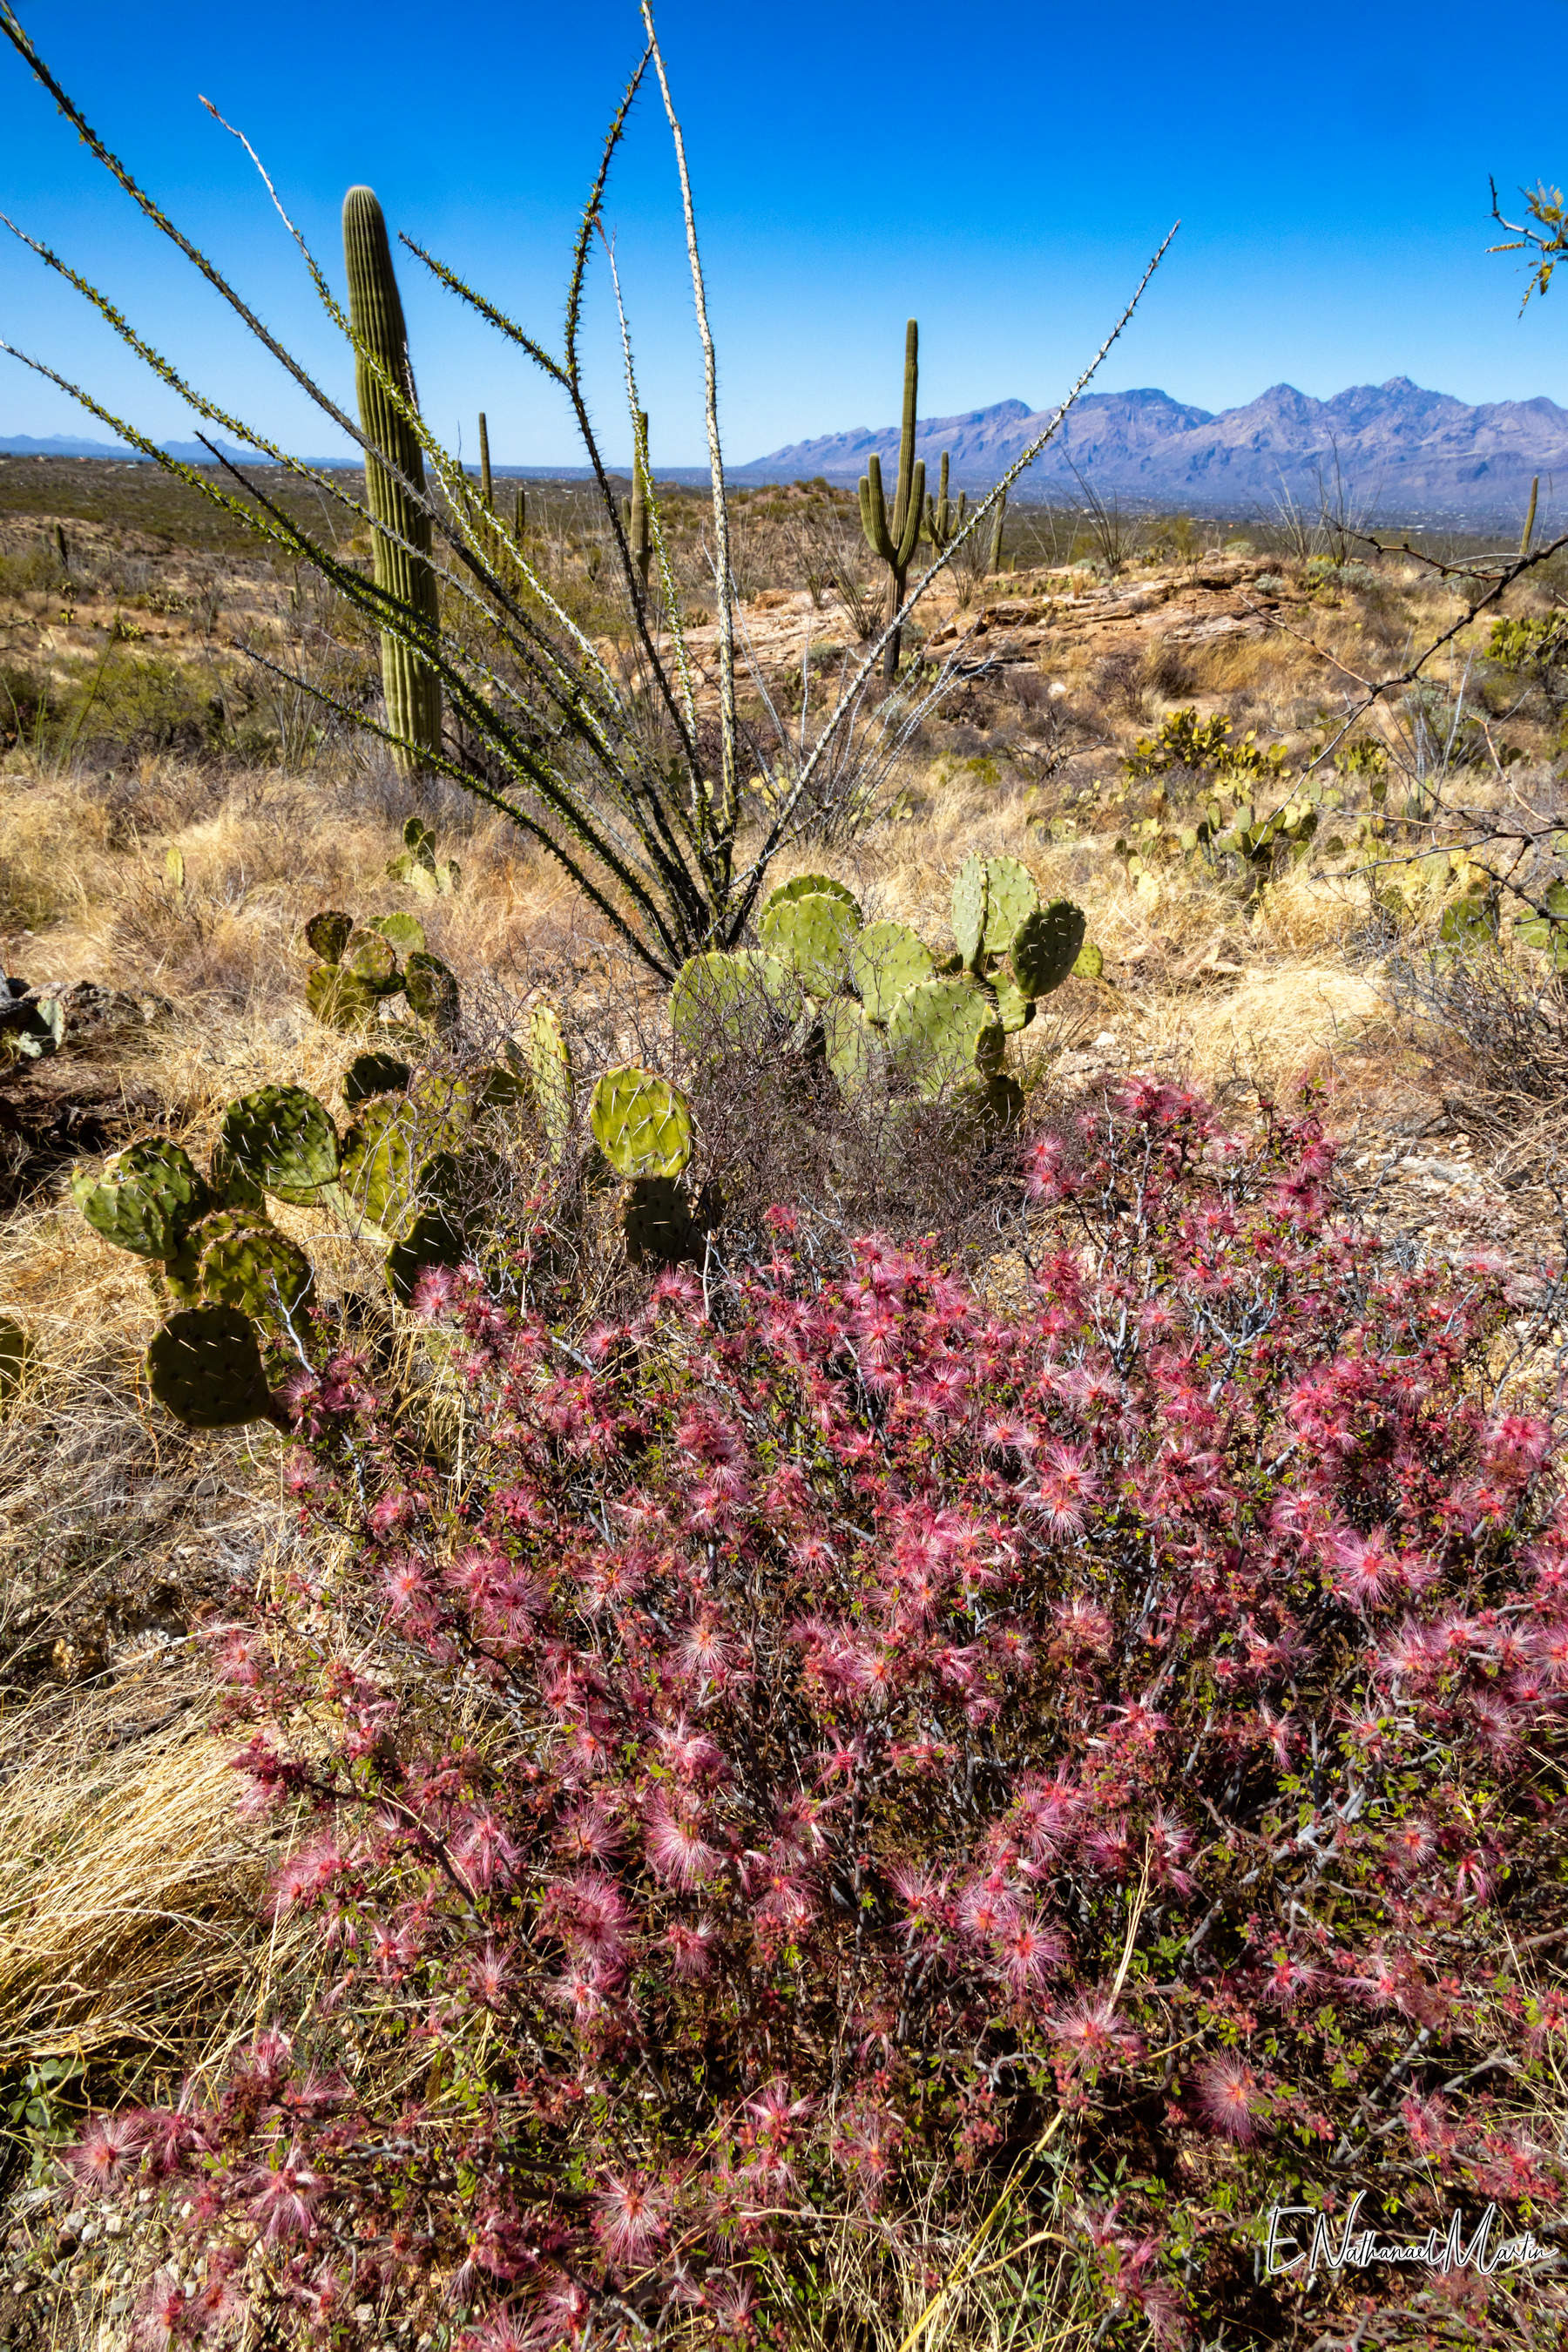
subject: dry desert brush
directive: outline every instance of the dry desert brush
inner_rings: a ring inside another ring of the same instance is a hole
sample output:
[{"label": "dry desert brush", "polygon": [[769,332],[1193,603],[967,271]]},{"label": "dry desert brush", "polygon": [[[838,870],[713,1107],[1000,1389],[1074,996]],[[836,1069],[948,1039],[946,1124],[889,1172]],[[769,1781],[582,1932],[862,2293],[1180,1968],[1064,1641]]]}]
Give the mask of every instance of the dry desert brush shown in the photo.
[{"label": "dry desert brush", "polygon": [[[85,121],[5,4],[0,28],[106,170],[366,461],[363,497],[351,477],[305,465],[188,383],[105,294],[39,240],[14,232],[86,298],[129,347],[203,419],[315,489],[374,549],[369,571],[295,519],[271,488],[218,454],[218,471],[183,466],[81,387],[64,385],[92,415],[289,558],[313,565],[382,634],[385,716],[344,708],[343,718],[383,735],[407,767],[452,778],[544,845],[646,965],[668,980],[689,954],[739,944],[772,857],[811,825],[824,777],[841,799],[846,741],[863,740],[873,765],[919,724],[923,698],[878,700],[878,664],[965,537],[961,532],[910,590],[880,634],[848,667],[833,701],[811,729],[779,726],[765,747],[747,738],[737,709],[737,667],[742,652],[716,393],[717,372],[685,149],[649,8],[642,7],[647,47],[615,115],[573,250],[561,349],[552,352],[419,245],[404,240],[437,278],[567,396],[591,467],[621,603],[615,646],[591,633],[553,591],[531,544],[482,502],[458,460],[434,437],[419,406],[385,227],[372,191],[351,190],[344,210],[350,301],[346,310],[266,179],[319,299],[354,359],[358,415],[310,375]],[[711,675],[700,670],[684,624],[671,544],[648,472],[647,426],[605,214],[608,175],[636,100],[651,73],[663,100],[673,144],[706,377],[716,639]],[[579,347],[589,260],[604,246],[621,331],[643,514],[634,548],[590,418]],[[1131,314],[1131,304],[1068,401],[965,526],[983,530],[1008,484],[1039,452]],[[747,787],[760,783],[763,824],[741,853]],[[40,359],[25,361],[56,383],[65,382]],[[294,682],[331,701],[328,690],[306,677]]]}]

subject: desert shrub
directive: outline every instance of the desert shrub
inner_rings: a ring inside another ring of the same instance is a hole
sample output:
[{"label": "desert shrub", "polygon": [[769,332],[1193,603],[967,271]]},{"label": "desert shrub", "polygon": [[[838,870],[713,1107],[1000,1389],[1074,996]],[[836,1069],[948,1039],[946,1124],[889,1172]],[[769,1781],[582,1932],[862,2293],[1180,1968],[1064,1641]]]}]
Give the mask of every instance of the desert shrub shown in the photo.
[{"label": "desert shrub", "polygon": [[[81,2180],[126,2192],[161,2268],[143,2315],[183,2341],[260,2315],[269,2340],[379,2343],[393,2318],[479,2351],[760,2325],[757,2281],[805,2267],[826,2217],[856,2213],[885,2253],[913,2210],[999,2180],[1072,2223],[1100,2340],[1142,2344],[1227,2321],[1258,2342],[1317,2336],[1332,2287],[1262,2275],[1261,2215],[1369,2194],[1382,2227],[1417,2231],[1466,2195],[1525,2221],[1561,2189],[1560,2155],[1532,2117],[1568,2016],[1531,1969],[1563,1927],[1552,1849],[1568,1645],[1568,1527],[1544,1421],[1494,1394],[1489,1358],[1518,1301],[1493,1264],[1409,1272],[1329,1215],[1332,1150],[1310,1118],[1234,1138],[1193,1097],[1141,1082],[1112,1114],[1027,1147],[1012,1259],[983,1297],[924,1253],[866,1236],[835,1260],[829,1229],[776,1210],[771,1248],[722,1281],[668,1273],[624,1317],[582,1328],[570,1269],[524,1242],[507,1286],[443,1268],[416,1295],[444,1420],[366,1351],[297,1375],[291,1486],[320,1563],[220,1644],[252,1805],[315,1823],[277,1874],[277,1907],[320,1921],[314,1964],[213,2082],[90,2126],[71,2159]],[[1517,2341],[1506,2280],[1387,2284],[1424,2340]]]},{"label": "desert shrub", "polygon": [[1254,730],[1233,741],[1230,718],[1221,711],[1201,719],[1194,707],[1187,707],[1170,713],[1150,737],[1140,740],[1125,761],[1126,773],[1136,780],[1184,772],[1191,776],[1258,780],[1277,779],[1283,772],[1287,756],[1280,745],[1265,751],[1256,742]]}]

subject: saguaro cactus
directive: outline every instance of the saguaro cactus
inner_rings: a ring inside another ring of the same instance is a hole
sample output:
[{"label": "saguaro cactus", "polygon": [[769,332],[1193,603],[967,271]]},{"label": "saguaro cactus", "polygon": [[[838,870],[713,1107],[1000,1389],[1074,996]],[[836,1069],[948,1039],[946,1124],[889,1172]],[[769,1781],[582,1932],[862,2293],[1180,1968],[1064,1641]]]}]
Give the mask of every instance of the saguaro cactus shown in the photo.
[{"label": "saguaro cactus", "polygon": [[[871,455],[858,488],[862,528],[868,544],[889,568],[889,578],[886,611],[887,622],[893,623],[903,601],[908,570],[920,536],[925,505],[925,467],[914,457],[918,386],[918,322],[911,319],[907,324],[903,408],[896,497],[890,524],[887,514],[879,456]],[[900,632],[895,627],[884,654],[883,675],[891,681],[897,675],[901,649]]]},{"label": "saguaro cactus", "polygon": [[934,499],[928,495],[925,501],[926,534],[938,556],[945,553],[963,527],[967,507],[967,495],[961,490],[955,507],[949,497],[949,453],[943,450],[940,462],[938,493]]},{"label": "saguaro cactus", "polygon": [[996,574],[1002,570],[1003,543],[1006,507],[1006,494],[1005,489],[998,499],[993,521],[986,567],[987,574]]},{"label": "saguaro cactus", "polygon": [[494,513],[493,484],[487,417],[485,412],[479,412],[479,427],[481,497],[487,511]]},{"label": "saguaro cactus", "polygon": [[[369,353],[411,407],[416,398],[405,327],[383,211],[373,189],[350,188],[343,204],[343,231],[352,325],[356,338],[356,391],[361,425],[366,440],[366,499],[376,526],[373,548],[375,583],[384,594],[407,608],[435,638],[438,625],[437,586],[430,560],[430,520],[414,494],[424,492],[423,461],[417,436],[372,366]],[[441,744],[441,695],[438,673],[392,632],[382,631],[381,654],[388,730],[395,740],[394,756],[405,772],[416,772]]]},{"label": "saguaro cactus", "polygon": [[629,549],[646,592],[653,551],[648,511],[649,488],[645,458],[647,446],[647,413],[640,410],[637,415],[637,436],[634,457],[632,494],[625,510]]}]

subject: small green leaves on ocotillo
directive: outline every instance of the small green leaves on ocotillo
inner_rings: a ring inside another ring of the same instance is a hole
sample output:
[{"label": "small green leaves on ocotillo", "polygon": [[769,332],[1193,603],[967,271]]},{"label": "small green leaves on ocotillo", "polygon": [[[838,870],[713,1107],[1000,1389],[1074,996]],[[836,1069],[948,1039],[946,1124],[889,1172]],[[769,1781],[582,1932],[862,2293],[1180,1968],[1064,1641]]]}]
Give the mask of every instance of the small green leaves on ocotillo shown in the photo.
[{"label": "small green leaves on ocotillo", "polygon": [[310,919],[305,926],[305,939],[312,951],[323,964],[337,964],[341,960],[343,949],[355,929],[353,918],[342,910],[323,910]]},{"label": "small green leaves on ocotillo", "polygon": [[809,893],[772,906],[759,926],[764,949],[786,962],[807,994],[824,1000],[847,984],[849,947],[859,928],[858,910],[837,897],[824,893]]},{"label": "small green leaves on ocotillo", "polygon": [[408,957],[402,982],[411,1009],[443,1034],[457,1026],[460,1006],[458,982],[447,965],[440,959],[427,952],[416,951]]},{"label": "small green leaves on ocotillo", "polygon": [[416,1216],[387,1255],[384,1270],[388,1286],[400,1304],[409,1306],[421,1274],[430,1268],[457,1266],[468,1255],[466,1239],[460,1227],[446,1211],[437,1207],[424,1211]]},{"label": "small green leaves on ocotillo", "polygon": [[1005,954],[1021,924],[1040,908],[1037,887],[1027,867],[1012,856],[1000,856],[985,860],[986,911],[982,950],[988,955]]},{"label": "small green leaves on ocotillo", "polygon": [[854,895],[842,882],[824,875],[808,873],[797,876],[774,887],[768,894],[760,910],[760,918],[765,918],[769,911],[778,905],[810,895],[825,895],[840,899],[853,916],[853,929],[859,929],[863,919],[858,903]]},{"label": "small green leaves on ocotillo", "polygon": [[628,1186],[622,1213],[622,1229],[627,1257],[634,1264],[658,1264],[670,1267],[700,1255],[702,1235],[683,1186],[676,1178],[648,1177],[633,1181]]},{"label": "small green leaves on ocotillo", "polygon": [[371,1049],[354,1057],[342,1075],[342,1088],[344,1103],[351,1108],[379,1096],[405,1093],[413,1077],[409,1064],[388,1053]]},{"label": "small green leaves on ocotillo", "polygon": [[988,997],[965,978],[926,981],[905,993],[895,1005],[889,1028],[890,1045],[920,1092],[933,1097],[952,1086],[999,1065],[1004,1035]]},{"label": "small green leaves on ocotillo", "polygon": [[973,854],[964,862],[954,881],[952,902],[952,929],[957,950],[964,967],[975,968],[984,950],[987,912],[987,886],[986,861]]},{"label": "small green leaves on ocotillo", "polygon": [[310,1292],[313,1276],[309,1261],[294,1243],[266,1222],[244,1212],[218,1211],[204,1220],[191,1234],[187,1246],[198,1252],[198,1282],[202,1297],[209,1304],[237,1308],[264,1323],[291,1315]]},{"label": "small green leaves on ocotillo", "polygon": [[595,1084],[590,1102],[590,1128],[598,1145],[616,1172],[629,1181],[647,1177],[678,1177],[690,1159],[692,1134],[689,1107],[682,1092],[659,1076],[635,1066],[620,1066],[604,1073]]},{"label": "small green leaves on ocotillo", "polygon": [[337,1133],[325,1106],[302,1087],[271,1086],[238,1098],[225,1113],[219,1137],[225,1152],[257,1182],[277,1197],[298,1205],[313,1205],[339,1173]]},{"label": "small green leaves on ocotillo", "polygon": [[283,1416],[268,1391],[255,1326],[242,1311],[220,1305],[205,1305],[172,1315],[155,1336],[147,1351],[147,1369],[153,1395],[188,1428],[207,1429],[236,1426],[261,1419],[281,1421]]},{"label": "small green leaves on ocotillo", "polygon": [[405,912],[398,911],[370,919],[364,928],[381,936],[396,953],[406,955],[426,950],[426,941],[424,928],[417,919]]},{"label": "small green leaves on ocotillo", "polygon": [[1019,928],[1011,943],[1010,957],[1014,977],[1024,994],[1037,998],[1051,992],[1071,974],[1084,942],[1085,919],[1082,909],[1071,901],[1058,899],[1031,914]]},{"label": "small green leaves on ocotillo", "polygon": [[340,961],[342,969],[379,996],[395,993],[403,984],[392,946],[377,932],[365,928],[353,932],[344,945]]},{"label": "small green leaves on ocotillo", "polygon": [[133,1255],[152,1260],[174,1257],[185,1233],[214,1203],[207,1186],[185,1151],[177,1145],[156,1137],[131,1145],[110,1162],[100,1179],[74,1171],[70,1180],[71,1194],[85,1219],[104,1239]]},{"label": "small green leaves on ocotillo", "polygon": [[889,919],[868,926],[852,942],[849,957],[852,982],[870,1020],[886,1024],[898,1000],[912,987],[931,978],[936,968],[930,950],[910,928]]},{"label": "small green leaves on ocotillo", "polygon": [[307,975],[304,992],[306,1004],[310,1013],[326,1025],[343,1032],[364,1027],[375,1015],[379,1000],[377,992],[357,974],[334,962],[314,965]]},{"label": "small green leaves on ocotillo", "polygon": [[800,988],[793,972],[780,957],[754,949],[728,953],[713,950],[689,958],[678,973],[668,1000],[672,1027],[679,1043],[693,1059],[753,1052],[770,1030],[793,1028],[804,1009]]},{"label": "small green leaves on ocotillo", "polygon": [[886,1035],[868,1017],[856,998],[836,998],[824,1005],[822,1013],[825,1052],[826,1063],[846,1098],[855,1099],[877,1086],[885,1075],[888,1054]]}]

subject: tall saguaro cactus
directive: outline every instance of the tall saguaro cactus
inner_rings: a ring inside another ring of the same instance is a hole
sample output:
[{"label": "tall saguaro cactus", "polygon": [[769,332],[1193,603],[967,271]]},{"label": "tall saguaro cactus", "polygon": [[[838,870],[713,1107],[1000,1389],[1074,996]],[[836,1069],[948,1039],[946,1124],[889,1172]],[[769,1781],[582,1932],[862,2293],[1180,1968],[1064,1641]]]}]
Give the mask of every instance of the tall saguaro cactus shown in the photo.
[{"label": "tall saguaro cactus", "polygon": [[[907,323],[903,408],[896,496],[890,524],[887,512],[879,456],[871,455],[858,488],[862,528],[868,545],[889,568],[889,578],[886,611],[887,621],[891,625],[903,603],[908,569],[920,538],[925,505],[925,467],[914,457],[918,386],[918,321],[911,320]],[[894,628],[884,655],[883,674],[889,681],[897,677],[901,647],[900,630]]]},{"label": "tall saguaro cactus", "polygon": [[494,512],[493,481],[486,413],[479,412],[479,433],[482,501],[488,512]]},{"label": "tall saguaro cactus", "polygon": [[992,575],[1001,572],[1006,508],[1006,493],[1005,489],[1001,492],[994,512],[986,564],[987,573]]},{"label": "tall saguaro cactus", "polygon": [[[356,394],[362,431],[367,443],[365,495],[375,525],[372,554],[377,590],[406,609],[435,642],[439,622],[437,583],[430,560],[430,519],[413,493],[423,493],[425,478],[419,439],[376,373],[379,369],[412,408],[416,396],[405,326],[383,211],[373,189],[351,187],[343,204],[343,233],[352,324],[356,339]],[[404,772],[416,772],[441,744],[441,692],[438,674],[402,637],[384,628],[380,646],[388,731],[396,740],[393,755]]]},{"label": "tall saguaro cactus", "polygon": [[648,514],[649,488],[647,464],[648,418],[646,411],[638,411],[637,443],[634,455],[632,495],[625,511],[629,548],[646,592],[648,581],[652,551],[651,532]]}]

